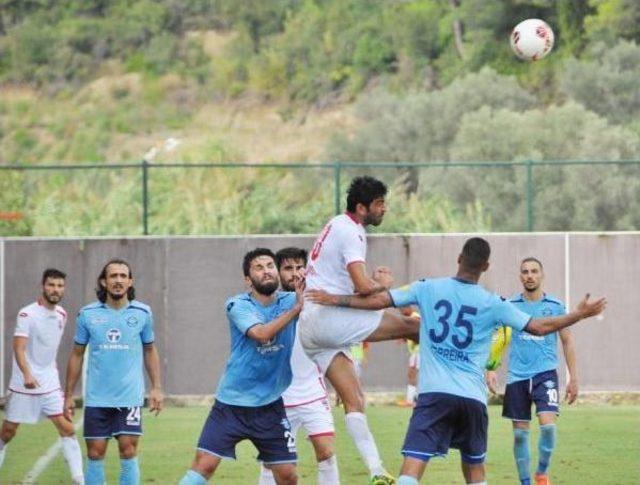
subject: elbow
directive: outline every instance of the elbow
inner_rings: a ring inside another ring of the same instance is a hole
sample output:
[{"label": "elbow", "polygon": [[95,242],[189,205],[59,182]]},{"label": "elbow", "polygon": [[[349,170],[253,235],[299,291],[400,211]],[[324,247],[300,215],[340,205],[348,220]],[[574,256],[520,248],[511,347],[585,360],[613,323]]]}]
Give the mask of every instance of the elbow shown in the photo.
[{"label": "elbow", "polygon": [[536,323],[532,323],[528,325],[527,324],[526,332],[532,335],[537,336],[543,336],[547,334],[548,332],[540,325],[534,324]]}]

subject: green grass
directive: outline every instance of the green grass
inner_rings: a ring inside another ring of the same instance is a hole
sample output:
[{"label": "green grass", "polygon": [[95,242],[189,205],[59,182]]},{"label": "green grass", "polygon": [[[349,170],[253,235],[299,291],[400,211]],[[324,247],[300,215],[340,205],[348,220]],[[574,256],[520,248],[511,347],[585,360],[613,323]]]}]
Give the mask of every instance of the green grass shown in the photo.
[{"label": "green grass", "polygon": [[[637,484],[640,476],[640,406],[589,406],[571,407],[565,406],[559,422],[559,440],[550,471],[555,484]],[[192,460],[196,441],[208,410],[204,407],[183,408],[168,408],[157,418],[145,414],[144,421],[145,433],[140,450],[143,483],[176,484]],[[43,422],[36,426],[23,426],[9,448],[4,465],[0,472],[0,484],[19,483],[36,461],[57,438],[50,423]],[[369,420],[386,465],[390,471],[397,472],[401,463],[399,452],[410,413],[407,409],[384,406],[371,406],[368,410]],[[517,480],[511,450],[512,445],[511,426],[509,422],[499,417],[500,407],[490,406],[489,453],[487,465],[489,484],[516,484]],[[341,410],[335,410],[337,429],[337,452],[342,481],[346,485],[367,483],[367,474],[344,428]],[[224,461],[219,470],[214,483],[241,484],[257,484],[258,468],[254,458],[256,453],[250,443],[244,442],[237,449],[237,462]],[[458,451],[452,451],[447,459],[436,459],[429,465],[423,483],[462,484]],[[300,458],[299,473],[301,484],[315,484],[315,466],[310,446],[301,436],[298,445]],[[38,484],[68,483],[68,472],[60,454],[42,474]],[[117,483],[118,463],[116,446],[111,444],[107,459],[107,478],[109,483]],[[537,426],[533,426],[532,455],[537,458]]]}]

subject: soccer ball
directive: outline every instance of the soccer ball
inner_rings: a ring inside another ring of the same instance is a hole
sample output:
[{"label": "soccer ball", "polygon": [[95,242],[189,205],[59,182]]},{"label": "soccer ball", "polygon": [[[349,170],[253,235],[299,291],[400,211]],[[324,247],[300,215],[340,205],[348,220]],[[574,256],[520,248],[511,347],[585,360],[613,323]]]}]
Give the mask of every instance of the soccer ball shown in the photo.
[{"label": "soccer ball", "polygon": [[513,51],[521,60],[532,61],[538,60],[544,57],[552,50],[554,43],[554,33],[547,23],[539,19],[528,19],[519,23],[513,30],[510,37],[510,44]]}]

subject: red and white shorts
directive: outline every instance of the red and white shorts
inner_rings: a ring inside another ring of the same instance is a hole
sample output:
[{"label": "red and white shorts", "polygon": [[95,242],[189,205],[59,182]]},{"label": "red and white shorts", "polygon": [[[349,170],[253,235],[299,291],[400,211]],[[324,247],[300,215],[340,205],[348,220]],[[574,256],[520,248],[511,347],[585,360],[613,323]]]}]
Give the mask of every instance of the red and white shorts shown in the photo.
[{"label": "red and white shorts", "polygon": [[295,436],[300,428],[303,428],[307,435],[311,438],[315,436],[331,435],[335,434],[334,424],[330,406],[327,398],[324,398],[305,404],[295,406],[285,407],[286,413],[291,426],[292,431]]},{"label": "red and white shorts", "polygon": [[63,413],[64,400],[62,391],[59,389],[45,394],[31,394],[21,393],[9,390],[5,410],[5,419],[10,422],[16,423],[35,424],[43,418],[49,418],[62,415]]}]

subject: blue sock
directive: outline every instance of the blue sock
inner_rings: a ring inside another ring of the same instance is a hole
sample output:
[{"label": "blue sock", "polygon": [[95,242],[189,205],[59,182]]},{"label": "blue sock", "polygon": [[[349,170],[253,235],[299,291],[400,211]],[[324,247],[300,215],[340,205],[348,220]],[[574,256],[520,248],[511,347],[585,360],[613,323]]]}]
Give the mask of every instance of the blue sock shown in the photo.
[{"label": "blue sock", "polygon": [[556,425],[553,424],[540,425],[539,452],[539,462],[537,470],[537,473],[542,474],[546,474],[550,463],[551,456],[555,447],[556,441]]},{"label": "blue sock", "polygon": [[85,478],[85,485],[104,485],[105,481],[104,460],[99,460],[87,459]]},{"label": "blue sock", "polygon": [[194,470],[190,470],[186,472],[186,473],[179,483],[179,485],[205,485],[208,481],[201,475]]},{"label": "blue sock", "polygon": [[419,482],[416,478],[405,475],[401,475],[398,479],[397,481],[397,485],[418,485]]},{"label": "blue sock", "polygon": [[516,428],[514,431],[514,455],[521,485],[529,485],[530,481],[530,463],[529,440],[529,430]]},{"label": "blue sock", "polygon": [[140,482],[140,473],[138,461],[138,457],[134,457],[129,459],[120,458],[120,485],[138,485]]}]

